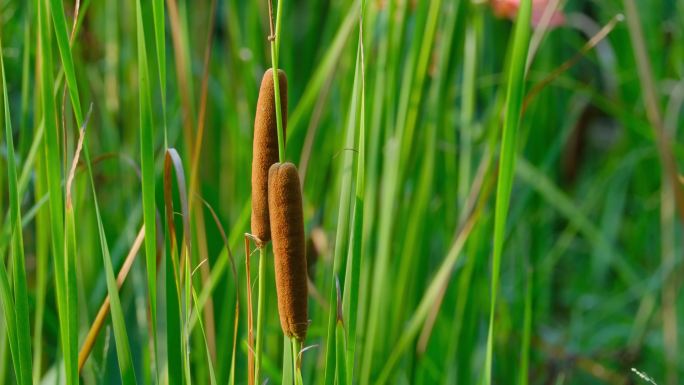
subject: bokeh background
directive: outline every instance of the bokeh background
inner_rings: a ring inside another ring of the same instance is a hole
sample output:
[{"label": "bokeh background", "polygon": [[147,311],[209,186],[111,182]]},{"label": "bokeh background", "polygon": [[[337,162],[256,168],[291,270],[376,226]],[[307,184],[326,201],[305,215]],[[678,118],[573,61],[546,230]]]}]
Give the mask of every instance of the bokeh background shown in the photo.
[{"label": "bokeh background", "polygon": [[[684,89],[684,0],[534,1],[526,62],[521,117],[513,147],[515,164],[499,164],[510,74],[517,1],[413,0],[282,0],[279,64],[289,78],[286,159],[297,165],[302,180],[310,282],[309,309],[310,326],[301,368],[304,384],[332,383],[336,377],[336,345],[356,346],[347,362],[348,383],[437,384],[483,384],[492,291],[492,266],[497,179],[505,173],[513,182],[504,236],[494,318],[492,384],[646,384],[633,367],[662,385],[676,385],[684,379],[681,335],[684,304],[679,294],[682,282],[682,136]],[[0,2],[0,23],[9,113],[18,173],[27,290],[9,289],[17,304],[26,299],[29,322],[8,327],[8,307],[4,304],[0,332],[0,383],[20,383],[10,354],[13,329],[29,331],[32,383],[65,382],[65,361],[60,329],[67,317],[58,311],[59,276],[72,283],[72,355],[83,346],[107,292],[107,262],[116,276],[132,249],[132,266],[120,289],[118,318],[130,351],[131,370],[139,383],[248,383],[247,282],[244,233],[249,231],[253,122],[261,76],[271,65],[268,1],[9,0]],[[85,384],[122,383],[121,335],[107,315],[79,378]],[[280,384],[285,354],[277,313],[271,248],[266,273],[263,380]],[[143,194],[153,198],[157,219],[157,324],[152,328],[147,262],[146,242],[133,242],[143,226]],[[185,239],[196,297],[169,273],[173,254],[166,215],[165,180],[171,181],[178,240]],[[50,179],[66,195],[68,173],[77,150],[79,126],[91,108],[85,131],[88,160],[81,152],[72,187],[72,224],[55,221],[51,206],[68,216],[65,198],[49,194]],[[17,222],[6,219],[0,244],[11,283],[15,281]],[[0,210],[8,213],[11,205],[7,136],[3,134]],[[184,171],[185,181],[163,170],[168,147],[176,149]],[[168,285],[178,284],[182,309],[169,308]],[[64,237],[72,248],[62,258],[54,249],[54,237]],[[191,214],[182,211],[178,185],[188,190]],[[252,254],[250,269],[253,292],[259,255]],[[73,59],[72,80],[64,72],[67,51]],[[342,314],[337,313],[335,279],[339,279]],[[190,357],[179,366],[172,354],[179,349]],[[60,30],[55,10],[64,12],[65,28]],[[100,212],[96,212],[90,181],[92,175]],[[61,49],[59,37],[70,38],[70,49]],[[54,266],[71,258],[63,273]],[[157,330],[157,357],[151,331]],[[76,83],[75,97],[65,84]],[[154,185],[154,196],[142,191]]]}]

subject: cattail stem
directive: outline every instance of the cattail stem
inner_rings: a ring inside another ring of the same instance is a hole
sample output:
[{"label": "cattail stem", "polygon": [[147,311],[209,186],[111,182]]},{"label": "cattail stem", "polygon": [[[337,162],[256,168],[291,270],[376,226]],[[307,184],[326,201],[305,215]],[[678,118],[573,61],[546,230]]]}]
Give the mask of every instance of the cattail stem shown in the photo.
[{"label": "cattail stem", "polygon": [[[274,76],[274,93],[276,113],[278,143],[279,155],[279,160],[282,164],[285,160],[285,134],[283,128],[283,122],[280,101],[280,90],[278,78]],[[278,58],[280,43],[280,34],[282,2],[284,0],[278,0],[276,16],[275,31],[272,29],[273,24],[271,20],[271,35],[269,37],[271,49],[272,63],[273,74],[278,73]],[[269,1],[269,8],[272,8],[272,2]],[[272,12],[270,12],[271,16],[272,18]]]},{"label": "cattail stem", "polygon": [[301,366],[299,360],[300,355],[299,354],[301,350],[301,343],[295,337],[291,338],[292,360],[293,371],[294,385],[303,385],[303,381],[301,373]]},{"label": "cattail stem", "polygon": [[292,362],[293,384],[298,385],[297,377],[297,358],[296,339],[294,338],[290,338],[290,346],[291,350]]},{"label": "cattail stem", "polygon": [[247,314],[248,348],[248,385],[254,385],[254,353],[253,349],[254,345],[253,326],[253,314],[251,290],[251,278],[250,259],[251,255],[250,250],[250,240],[246,233],[245,238],[245,256],[246,278]]},{"label": "cattail stem", "polygon": [[266,263],[266,252],[265,247],[259,247],[259,255],[258,280],[257,319],[255,365],[255,383],[260,385],[260,375],[263,340],[263,322],[265,285]]}]

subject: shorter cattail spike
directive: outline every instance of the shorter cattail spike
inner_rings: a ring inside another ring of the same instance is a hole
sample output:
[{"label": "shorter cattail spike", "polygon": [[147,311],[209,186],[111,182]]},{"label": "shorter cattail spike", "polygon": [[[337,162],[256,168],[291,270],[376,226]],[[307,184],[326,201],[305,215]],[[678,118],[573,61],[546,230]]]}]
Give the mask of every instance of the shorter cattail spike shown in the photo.
[{"label": "shorter cattail spike", "polygon": [[307,269],[303,220],[302,199],[299,175],[295,166],[291,163],[276,163],[270,168],[268,177],[270,222],[275,260],[275,269],[278,304],[281,326],[285,334],[300,341],[304,340],[308,326],[308,304]]}]

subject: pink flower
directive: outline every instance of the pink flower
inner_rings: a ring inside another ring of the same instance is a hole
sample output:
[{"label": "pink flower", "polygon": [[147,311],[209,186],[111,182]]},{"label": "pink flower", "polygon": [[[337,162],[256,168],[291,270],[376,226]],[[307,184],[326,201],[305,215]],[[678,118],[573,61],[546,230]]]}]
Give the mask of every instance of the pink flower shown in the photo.
[{"label": "pink flower", "polygon": [[[490,3],[496,16],[513,20],[516,16],[520,5],[520,0],[491,0]],[[541,21],[543,13],[549,2],[549,0],[532,0],[532,25],[536,27]],[[555,10],[552,15],[548,26],[555,27],[564,24],[565,20],[564,14],[561,11]]]}]

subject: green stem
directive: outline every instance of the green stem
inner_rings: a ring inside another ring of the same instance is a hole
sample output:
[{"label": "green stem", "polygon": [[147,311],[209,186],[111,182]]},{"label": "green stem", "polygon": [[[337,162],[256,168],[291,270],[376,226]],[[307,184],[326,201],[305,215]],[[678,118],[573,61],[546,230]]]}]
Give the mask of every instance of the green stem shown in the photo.
[{"label": "green stem", "polygon": [[263,340],[263,324],[264,302],[265,271],[266,267],[265,257],[266,257],[265,247],[259,247],[259,253],[258,284],[257,323],[256,340],[255,377],[255,383],[259,384]]},{"label": "green stem", "polygon": [[[282,368],[283,372],[282,383],[284,385],[292,385],[294,382],[294,378],[292,360],[293,362],[292,355],[291,340],[287,335],[283,334],[283,357]],[[290,346],[288,349],[288,344]]]},{"label": "green stem", "polygon": [[272,66],[274,86],[274,94],[276,114],[277,131],[279,154],[279,162],[283,163],[285,159],[285,140],[283,126],[280,94],[278,68],[278,58],[280,43],[281,12],[282,6],[282,0],[278,0],[276,16],[276,23],[274,35],[270,37],[271,46]]},{"label": "green stem", "polygon": [[301,349],[301,342],[297,341],[296,337],[292,337],[291,340],[292,356],[293,376],[295,385],[303,385],[303,382],[301,372],[301,366],[299,362],[299,353]]}]

